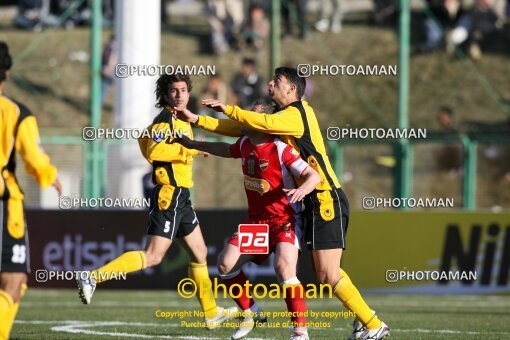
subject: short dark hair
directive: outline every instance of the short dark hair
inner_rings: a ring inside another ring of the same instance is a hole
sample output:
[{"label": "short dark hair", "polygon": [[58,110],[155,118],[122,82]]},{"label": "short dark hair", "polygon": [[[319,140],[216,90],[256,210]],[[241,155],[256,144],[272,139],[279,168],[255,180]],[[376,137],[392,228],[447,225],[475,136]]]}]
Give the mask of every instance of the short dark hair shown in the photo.
[{"label": "short dark hair", "polygon": [[296,87],[296,91],[298,96],[298,100],[300,100],[303,96],[305,91],[306,85],[306,79],[298,75],[297,69],[289,67],[279,67],[275,69],[275,76],[283,76],[287,79],[289,83],[295,85]]},{"label": "short dark hair", "polygon": [[6,78],[6,72],[11,68],[12,64],[12,59],[9,53],[8,46],[4,41],[0,41],[0,82],[3,82]]},{"label": "short dark hair", "polygon": [[[265,101],[261,99],[257,99],[253,104],[250,110],[261,113],[273,114],[276,110],[274,106],[272,106]],[[257,110],[257,107],[260,107],[261,110]]]},{"label": "short dark hair", "polygon": [[247,57],[246,57],[242,59],[242,65],[249,65],[254,67],[256,66],[256,62],[255,59]]},{"label": "short dark hair", "polygon": [[191,92],[192,88],[192,82],[191,78],[187,75],[173,75],[163,74],[157,81],[156,85],[156,89],[155,91],[157,99],[156,107],[160,108],[164,108],[166,106],[167,102],[168,91],[170,84],[177,82],[181,82],[181,81],[185,82],[187,86],[188,92]]},{"label": "short dark hair", "polygon": [[447,106],[441,106],[438,112],[439,113],[446,113],[449,117],[453,117],[454,113],[451,107]]}]

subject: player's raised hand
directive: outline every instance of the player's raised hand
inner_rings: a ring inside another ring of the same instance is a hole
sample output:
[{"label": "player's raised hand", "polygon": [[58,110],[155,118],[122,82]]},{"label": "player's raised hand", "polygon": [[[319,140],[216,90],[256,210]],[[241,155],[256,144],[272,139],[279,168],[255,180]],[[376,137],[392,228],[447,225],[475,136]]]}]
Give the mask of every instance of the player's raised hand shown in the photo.
[{"label": "player's raised hand", "polygon": [[289,203],[293,204],[300,201],[306,196],[306,191],[301,188],[296,188],[294,189],[283,189],[283,190],[286,194],[289,201]]},{"label": "player's raised hand", "polygon": [[226,105],[217,100],[213,99],[205,99],[201,101],[201,104],[218,112],[225,112],[226,108]]},{"label": "player's raised hand", "polygon": [[196,123],[198,119],[198,115],[195,114],[189,110],[185,107],[173,107],[174,111],[175,109],[175,114],[176,118],[186,122],[195,123]]}]

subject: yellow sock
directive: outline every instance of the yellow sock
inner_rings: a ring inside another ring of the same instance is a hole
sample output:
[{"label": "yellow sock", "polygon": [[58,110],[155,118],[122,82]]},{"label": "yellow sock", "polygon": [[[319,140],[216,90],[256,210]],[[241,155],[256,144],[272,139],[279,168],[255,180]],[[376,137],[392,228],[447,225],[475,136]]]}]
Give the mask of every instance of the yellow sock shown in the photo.
[{"label": "yellow sock", "polygon": [[381,326],[381,322],[368,306],[355,286],[354,286],[349,277],[341,268],[340,270],[341,279],[334,288],[333,291],[335,295],[343,304],[346,308],[355,313],[358,320],[368,329],[376,329]]},{"label": "yellow sock", "polygon": [[13,301],[12,297],[6,292],[2,290],[0,290],[0,318],[10,309],[14,302]]},{"label": "yellow sock", "polygon": [[188,269],[188,273],[189,277],[193,279],[197,285],[198,289],[198,294],[196,295],[203,310],[206,318],[211,318],[216,316],[218,312],[217,310],[216,301],[214,297],[212,287],[212,283],[210,279],[207,267],[207,263],[198,263],[190,262]]},{"label": "yellow sock", "polygon": [[108,280],[113,277],[118,277],[120,273],[128,273],[140,270],[146,268],[146,259],[144,251],[131,251],[123,254],[110,262],[99,268],[91,272],[91,277],[95,279],[97,284]]},{"label": "yellow sock", "polygon": [[[18,302],[13,303],[9,309],[0,319],[0,340],[7,340],[9,337],[15,317],[16,317],[19,307],[19,299]],[[24,295],[27,289],[27,284],[22,284],[20,291],[20,300]],[[11,300],[12,302],[12,297]]]}]

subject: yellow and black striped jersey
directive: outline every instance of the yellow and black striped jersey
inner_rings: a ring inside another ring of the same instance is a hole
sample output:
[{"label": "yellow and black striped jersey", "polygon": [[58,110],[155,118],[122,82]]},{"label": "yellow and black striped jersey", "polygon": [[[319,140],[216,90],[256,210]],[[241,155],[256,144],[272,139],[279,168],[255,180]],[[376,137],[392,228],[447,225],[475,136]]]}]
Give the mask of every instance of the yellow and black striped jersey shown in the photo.
[{"label": "yellow and black striped jersey", "polygon": [[2,200],[13,199],[21,200],[25,197],[18,185],[15,175],[16,163],[15,153],[17,152],[23,159],[28,173],[36,178],[40,187],[45,188],[52,184],[57,177],[57,168],[51,164],[49,157],[42,148],[36,119],[32,113],[22,104],[0,94],[0,160],[2,164],[2,179],[0,182],[0,197]]},{"label": "yellow and black striped jersey", "polygon": [[244,110],[236,106],[227,106],[225,114],[231,118],[219,120],[210,117],[200,116],[196,125],[207,130],[226,135],[233,136],[238,136],[242,135],[240,128],[242,126],[246,126],[258,131],[276,135],[280,135],[282,140],[298,149],[302,158],[321,175],[321,183],[315,188],[319,190],[330,190],[333,188],[340,188],[340,185],[327,156],[324,142],[316,116],[311,106],[305,101],[295,101],[279,111],[273,114],[268,114],[260,113]]},{"label": "yellow and black striped jersey", "polygon": [[167,138],[141,138],[138,140],[141,151],[143,155],[153,166],[153,178],[154,182],[160,185],[170,185],[176,187],[190,188],[193,186],[192,175],[192,170],[193,156],[199,153],[197,150],[188,149],[177,143],[173,143],[174,137],[182,134],[193,140],[193,135],[191,127],[189,123],[174,119],[173,112],[170,108],[165,108],[156,117],[153,122],[147,129],[154,136],[161,135]]}]

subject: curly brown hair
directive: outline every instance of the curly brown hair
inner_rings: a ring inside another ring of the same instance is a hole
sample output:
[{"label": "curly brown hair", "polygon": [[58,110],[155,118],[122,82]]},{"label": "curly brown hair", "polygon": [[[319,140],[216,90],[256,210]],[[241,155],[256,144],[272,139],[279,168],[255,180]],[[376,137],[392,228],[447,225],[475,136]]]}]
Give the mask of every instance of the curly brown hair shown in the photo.
[{"label": "curly brown hair", "polygon": [[157,80],[155,94],[156,92],[157,102],[155,106],[159,108],[164,108],[167,102],[168,91],[170,84],[177,82],[185,82],[187,86],[188,92],[191,92],[192,88],[192,82],[191,78],[187,75],[172,75],[164,74]]},{"label": "curly brown hair", "polygon": [[0,82],[2,82],[6,79],[6,75],[7,71],[11,68],[12,64],[12,59],[9,53],[8,47],[6,43],[4,41],[0,41]]}]

